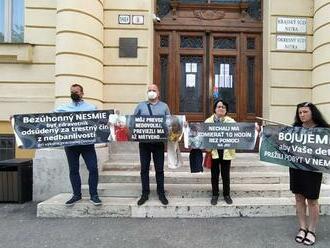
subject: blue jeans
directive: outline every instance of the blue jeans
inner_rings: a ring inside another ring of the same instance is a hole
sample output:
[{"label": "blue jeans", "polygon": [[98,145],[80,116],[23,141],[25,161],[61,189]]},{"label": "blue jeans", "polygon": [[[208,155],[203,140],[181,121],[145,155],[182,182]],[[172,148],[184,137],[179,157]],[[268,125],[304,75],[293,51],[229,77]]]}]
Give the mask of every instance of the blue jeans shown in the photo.
[{"label": "blue jeans", "polygon": [[160,142],[156,143],[139,143],[139,149],[141,168],[141,173],[140,171],[142,186],[142,194],[150,194],[149,176],[149,172],[151,159],[151,154],[153,155],[153,159],[156,173],[157,191],[158,195],[162,195],[165,193],[164,190],[164,143]]},{"label": "blue jeans", "polygon": [[86,164],[87,168],[89,172],[89,177],[88,181],[89,185],[89,192],[91,196],[97,195],[98,175],[97,159],[94,145],[80,145],[76,146],[65,147],[65,150],[69,166],[70,178],[74,196],[81,196],[81,179],[79,171],[79,158],[81,154]]}]

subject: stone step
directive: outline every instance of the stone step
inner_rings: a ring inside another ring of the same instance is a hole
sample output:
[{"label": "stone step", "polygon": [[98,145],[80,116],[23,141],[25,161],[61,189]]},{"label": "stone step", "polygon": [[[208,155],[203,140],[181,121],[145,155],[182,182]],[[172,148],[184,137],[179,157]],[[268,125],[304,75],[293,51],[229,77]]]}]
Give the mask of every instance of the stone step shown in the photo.
[{"label": "stone step", "polygon": [[[238,166],[247,164],[248,165],[253,165],[262,166],[267,165],[274,166],[274,164],[263,162],[262,162],[258,160],[235,160],[235,159],[230,163],[234,166]],[[127,160],[124,158],[119,159],[116,161],[110,161],[110,160],[105,162],[106,165],[114,165],[119,163],[127,164],[138,165],[140,164],[140,160],[139,157],[138,157],[131,160]],[[183,166],[189,166],[189,160],[184,160],[183,162]],[[167,159],[165,159],[164,162],[165,165],[167,165]],[[153,164],[153,160],[151,160],[151,164]]]},{"label": "stone step", "polygon": [[109,149],[111,153],[111,154],[134,153],[138,154],[138,142],[112,142],[110,143],[109,144]]},{"label": "stone step", "polygon": [[[130,153],[126,151],[125,153],[114,153],[116,154],[111,153],[109,157],[109,162],[126,162],[139,161],[139,156],[138,152],[130,152]],[[259,159],[259,154],[257,153],[237,153],[235,159],[232,161],[241,162],[260,162]],[[184,163],[189,163],[189,153],[185,152],[181,154]],[[167,154],[165,151],[165,161],[167,161]]]},{"label": "stone step", "polygon": [[[231,195],[233,198],[252,197],[284,197],[293,196],[289,188],[289,184],[231,184]],[[165,187],[166,195],[170,197],[183,198],[188,198],[211,197],[211,187],[210,183],[206,184],[167,184],[166,182]],[[100,183],[98,186],[98,192],[101,197],[138,197],[141,193],[141,183]],[[321,196],[330,196],[330,185],[323,184],[321,187]],[[150,185],[151,195],[156,197],[156,185],[152,183]],[[82,185],[82,191],[83,195],[88,196],[88,185]],[[221,195],[222,187],[220,182],[219,188]]]},{"label": "stone step", "polygon": [[[287,168],[283,166],[275,165],[270,163],[260,162],[258,153],[237,153],[235,158],[232,162],[231,166],[233,171],[267,172],[271,171],[278,172],[286,172]],[[140,170],[140,162],[138,154],[134,153],[129,153],[125,153],[117,154],[111,154],[109,160],[102,165],[102,169],[105,171],[110,170]],[[182,167],[175,170],[177,171],[189,171],[189,153],[182,153],[183,161],[184,163]],[[167,168],[167,157],[165,153],[165,170],[172,170]],[[151,168],[153,168],[153,161],[151,161]]]},{"label": "stone step", "polygon": [[[234,172],[252,172],[250,173],[259,172],[288,172],[288,168],[284,166],[276,165],[268,163],[260,162],[238,162],[234,160],[231,165],[231,171]],[[102,167],[103,171],[120,170],[140,170],[140,164],[139,160],[135,160],[137,161],[127,162],[105,162]],[[179,172],[182,171],[190,171],[190,169],[189,164],[184,164],[184,165],[174,170]],[[173,169],[169,169],[167,165],[167,163],[165,163],[164,170],[167,171],[173,171]],[[152,171],[154,167],[152,161],[151,164],[150,168]],[[205,169],[206,171],[209,169]]]},{"label": "stone step", "polygon": [[[109,149],[111,156],[114,155],[120,155],[125,154],[138,155],[139,151],[139,146],[138,142],[111,142],[113,143],[109,143]],[[240,156],[240,154],[256,154],[258,153],[251,152],[245,153],[247,152],[237,152],[238,156]],[[182,151],[182,154],[183,156],[188,155],[189,157],[189,152]]]},{"label": "stone step", "polygon": [[[137,206],[138,197],[131,197],[127,198],[119,197],[102,197],[103,205],[99,206],[94,206],[85,198],[71,207],[65,207],[64,202],[70,198],[71,194],[60,194],[50,199],[38,204],[37,213],[37,217],[54,217],[58,218],[81,217],[122,217],[145,218],[206,218],[229,217],[260,217],[291,216],[295,215],[295,202],[293,197],[271,198],[256,197],[250,198],[233,198],[233,205],[227,205],[223,200],[219,200],[218,204],[215,206],[210,205],[210,198],[175,198],[169,197],[169,205],[163,206],[156,198],[151,198],[143,206]],[[320,215],[330,215],[330,197],[322,197],[319,199],[320,205]]]},{"label": "stone step", "polygon": [[[230,176],[232,184],[271,184],[288,183],[289,179],[288,172],[256,172],[252,173],[246,172],[231,172]],[[202,173],[191,173],[187,171],[165,171],[164,175],[165,177],[165,182],[168,184],[205,184],[210,183],[211,174],[209,170]],[[140,183],[140,171],[104,171],[100,173],[99,180],[100,183]],[[154,172],[150,172],[150,182],[155,184]]]}]

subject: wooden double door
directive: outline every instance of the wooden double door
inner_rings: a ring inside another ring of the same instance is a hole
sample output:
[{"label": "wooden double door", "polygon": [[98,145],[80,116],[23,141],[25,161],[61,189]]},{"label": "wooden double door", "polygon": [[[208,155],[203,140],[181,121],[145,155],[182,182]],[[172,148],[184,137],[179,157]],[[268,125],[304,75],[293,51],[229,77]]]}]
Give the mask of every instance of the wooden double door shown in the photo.
[{"label": "wooden double door", "polygon": [[255,117],[261,115],[262,97],[261,73],[262,69],[262,58],[261,33],[237,32],[185,31],[156,31],[155,36],[154,77],[155,83],[159,85],[162,100],[166,102],[169,106],[172,114],[182,114],[186,115],[189,121],[204,121],[207,117],[213,113],[213,104],[215,100],[220,99],[226,101],[229,105],[229,114],[237,121],[246,121],[251,122],[255,121]]}]

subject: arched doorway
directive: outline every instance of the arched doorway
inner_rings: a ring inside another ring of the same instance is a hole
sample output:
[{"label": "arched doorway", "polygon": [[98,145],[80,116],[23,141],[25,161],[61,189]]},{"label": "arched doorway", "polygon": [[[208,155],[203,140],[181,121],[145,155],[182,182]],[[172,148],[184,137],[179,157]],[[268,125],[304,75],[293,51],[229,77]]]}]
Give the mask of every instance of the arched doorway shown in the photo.
[{"label": "arched doorway", "polygon": [[[160,23],[155,24],[154,78],[161,90],[161,97],[169,106],[173,114],[185,114],[189,121],[202,121],[212,113],[212,107],[215,99],[223,99],[230,104],[229,114],[238,121],[255,121],[255,117],[261,115],[262,101],[262,22],[260,17],[253,16],[250,12],[251,3],[244,1],[230,1],[234,3],[221,3],[222,1],[194,1],[184,0],[182,1],[167,1],[167,13],[162,16]],[[159,1],[159,7],[164,8],[165,1]]]}]

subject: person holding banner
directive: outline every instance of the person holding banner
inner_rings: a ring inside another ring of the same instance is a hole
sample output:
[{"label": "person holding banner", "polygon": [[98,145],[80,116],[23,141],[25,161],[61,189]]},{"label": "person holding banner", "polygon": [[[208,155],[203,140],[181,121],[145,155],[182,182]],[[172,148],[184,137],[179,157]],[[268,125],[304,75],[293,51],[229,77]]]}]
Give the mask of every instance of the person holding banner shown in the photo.
[{"label": "person holding banner", "polygon": [[[232,200],[230,196],[230,169],[231,161],[235,156],[235,149],[213,149],[211,152],[212,156],[211,179],[212,189],[212,193],[211,204],[216,205],[218,201],[219,195],[219,184],[220,166],[221,168],[221,175],[223,187],[223,195],[224,199],[227,204],[232,204]],[[228,103],[221,100],[216,100],[213,107],[214,114],[204,121],[207,123],[219,123],[221,126],[221,123],[233,123],[236,121],[228,116]]]},{"label": "person holding banner", "polygon": [[[297,169],[289,168],[290,178],[290,190],[295,194],[296,206],[296,212],[298,219],[300,228],[294,240],[299,243],[303,243],[306,245],[312,245],[316,242],[316,237],[315,233],[317,224],[319,219],[319,206],[318,201],[322,178],[322,173]],[[308,128],[322,127],[329,128],[329,125],[315,105],[309,102],[304,102],[297,105],[294,126]],[[307,215],[306,217],[307,207],[309,214],[309,224],[307,224]]]},{"label": "person holding banner", "polygon": [[[89,145],[79,145],[64,147],[67,158],[69,166],[69,170],[70,180],[72,186],[73,192],[73,196],[64,204],[67,206],[71,206],[73,205],[82,199],[81,188],[81,180],[79,170],[79,158],[81,154],[86,164],[87,168],[89,172],[89,177],[88,181],[89,185],[90,201],[93,205],[97,206],[102,204],[102,201],[99,199],[97,191],[98,179],[98,174],[97,159],[94,144]],[[77,84],[73,84],[70,89],[71,93],[71,97],[72,101],[68,104],[64,104],[55,109],[55,112],[67,112],[88,111],[92,111],[97,110],[95,106],[84,101],[83,98],[84,93],[81,85]]]},{"label": "person holding banner", "polygon": [[[157,192],[160,200],[162,204],[167,205],[168,201],[165,195],[164,184],[164,142],[151,142],[147,143],[141,142],[139,144],[139,151],[141,167],[141,171],[140,171],[142,187],[142,193],[141,197],[136,204],[140,205],[144,204],[148,199],[150,191],[149,178],[149,171],[150,167],[151,155],[152,153],[155,169],[156,178],[157,186]],[[150,116],[155,115],[171,115],[167,104],[159,100],[159,89],[154,83],[148,86],[147,93],[148,101],[144,101],[138,104],[134,112],[134,115]]]}]

